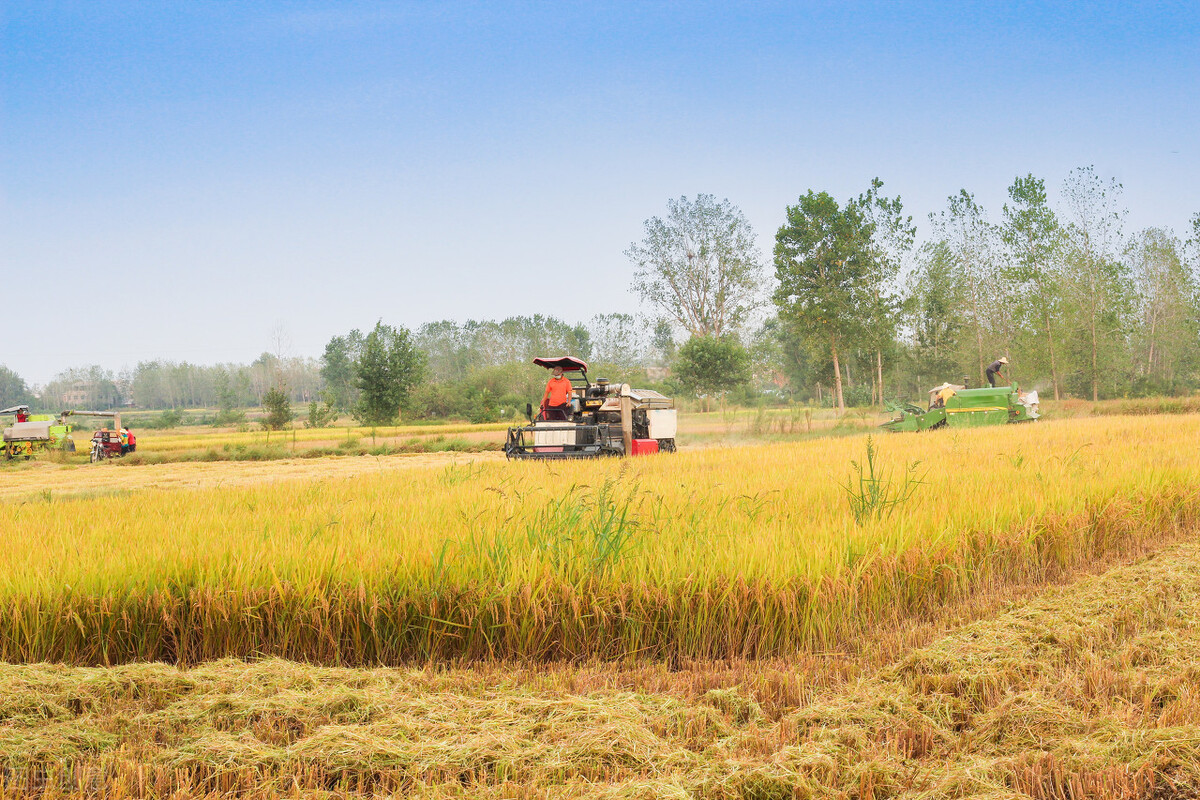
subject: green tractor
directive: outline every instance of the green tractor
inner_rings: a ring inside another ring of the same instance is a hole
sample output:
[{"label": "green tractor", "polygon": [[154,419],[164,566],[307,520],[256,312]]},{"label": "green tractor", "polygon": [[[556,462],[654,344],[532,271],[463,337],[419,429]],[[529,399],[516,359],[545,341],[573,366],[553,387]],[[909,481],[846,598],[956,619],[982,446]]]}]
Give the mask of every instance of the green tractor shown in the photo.
[{"label": "green tractor", "polygon": [[879,426],[888,432],[914,432],[945,428],[975,427],[1035,421],[1040,418],[1037,391],[1021,392],[1017,385],[969,389],[958,385],[944,384],[931,390],[928,409],[910,403],[889,407],[899,416]]}]

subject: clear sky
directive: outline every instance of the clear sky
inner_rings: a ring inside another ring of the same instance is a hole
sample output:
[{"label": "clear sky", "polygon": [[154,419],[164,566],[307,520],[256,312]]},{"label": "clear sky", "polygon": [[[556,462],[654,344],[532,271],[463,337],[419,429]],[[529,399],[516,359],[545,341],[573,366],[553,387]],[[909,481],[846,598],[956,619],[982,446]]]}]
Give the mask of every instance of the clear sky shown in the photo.
[{"label": "clear sky", "polygon": [[1033,172],[1056,189],[1070,168],[1089,164],[1124,183],[1130,226],[1182,226],[1200,207],[1200,12],[1195,3],[813,2],[747,3],[181,2],[70,3],[6,0],[0,6],[0,256],[5,292],[0,359],[33,384],[67,367],[96,363],[116,370],[148,358],[246,362],[272,346],[272,331],[285,329],[294,355],[318,355],[329,336],[383,321],[413,327],[429,321],[549,313],[575,322],[600,312],[637,310],[624,250],[669,197],[708,191],[744,208],[767,254],[787,204],[812,187],[849,198],[878,174],[921,223],[961,187],[997,212],[1013,176]]}]

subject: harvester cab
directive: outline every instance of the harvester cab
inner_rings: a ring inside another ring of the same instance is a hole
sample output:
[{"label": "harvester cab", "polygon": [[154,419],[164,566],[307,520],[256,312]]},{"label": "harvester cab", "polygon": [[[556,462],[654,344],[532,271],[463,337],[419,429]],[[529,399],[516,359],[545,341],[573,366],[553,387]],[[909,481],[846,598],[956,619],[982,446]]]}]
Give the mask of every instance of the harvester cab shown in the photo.
[{"label": "harvester cab", "polygon": [[969,389],[959,385],[945,383],[930,390],[930,401],[928,410],[909,404],[894,409],[899,415],[879,426],[889,432],[914,432],[946,428],[974,427],[1035,421],[1041,417],[1038,410],[1039,399],[1036,391],[1022,392],[1017,385]]},{"label": "harvester cab", "polygon": [[671,399],[653,390],[633,389],[627,384],[614,385],[603,379],[592,382],[588,379],[586,362],[569,356],[550,358],[535,358],[532,363],[550,370],[560,367],[573,384],[568,420],[547,420],[543,409],[535,418],[531,402],[526,408],[529,425],[508,428],[505,447],[506,456],[511,459],[558,460],[621,455],[638,455],[656,452],[674,452],[677,423],[676,410]]},{"label": "harvester cab", "polygon": [[43,414],[37,415],[31,414],[29,405],[17,405],[0,411],[0,415],[14,415],[16,420],[13,424],[3,428],[3,456],[10,460],[18,457],[31,458],[39,452],[52,449],[62,449],[70,452],[74,452],[74,442],[70,437],[71,427],[60,418]]}]

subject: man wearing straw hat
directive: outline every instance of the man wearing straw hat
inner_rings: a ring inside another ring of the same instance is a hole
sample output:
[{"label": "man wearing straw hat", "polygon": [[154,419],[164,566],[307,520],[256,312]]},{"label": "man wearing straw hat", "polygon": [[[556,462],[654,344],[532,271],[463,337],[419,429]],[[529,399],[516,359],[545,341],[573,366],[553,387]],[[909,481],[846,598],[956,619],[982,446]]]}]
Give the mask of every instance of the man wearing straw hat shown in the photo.
[{"label": "man wearing straw hat", "polygon": [[1008,380],[1001,373],[1002,368],[1009,363],[1008,359],[1002,356],[987,367],[985,375],[990,386],[994,387],[997,385],[996,380],[998,378]]},{"label": "man wearing straw hat", "polygon": [[949,383],[945,383],[931,390],[932,401],[929,409],[946,408],[946,403],[956,392],[957,387]]}]

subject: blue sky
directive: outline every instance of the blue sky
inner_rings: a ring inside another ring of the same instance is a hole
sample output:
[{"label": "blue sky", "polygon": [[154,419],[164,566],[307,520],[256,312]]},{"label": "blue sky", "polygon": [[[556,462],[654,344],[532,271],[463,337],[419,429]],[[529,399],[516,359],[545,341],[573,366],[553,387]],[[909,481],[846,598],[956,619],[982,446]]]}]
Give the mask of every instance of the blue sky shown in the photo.
[{"label": "blue sky", "polygon": [[854,196],[877,174],[921,222],[963,186],[996,212],[1013,177],[1032,171],[1056,189],[1071,168],[1089,164],[1124,183],[1130,228],[1164,224],[1179,230],[1200,207],[1197,90],[1200,85],[1200,14],[1193,3],[548,3],[65,3],[8,1],[0,6],[0,266],[7,286],[37,287],[45,302],[19,302],[6,308],[1,361],[36,383],[69,366],[98,363],[115,370],[151,358],[246,362],[272,346],[273,330],[285,329],[294,355],[318,355],[329,336],[382,320],[414,327],[429,321],[546,313],[577,321],[603,311],[637,311],[625,249],[668,198],[708,191],[744,208],[767,254],[786,205],[811,188]]}]

